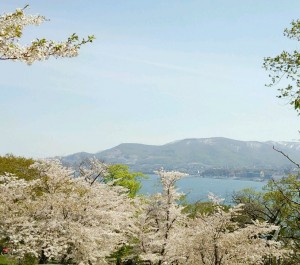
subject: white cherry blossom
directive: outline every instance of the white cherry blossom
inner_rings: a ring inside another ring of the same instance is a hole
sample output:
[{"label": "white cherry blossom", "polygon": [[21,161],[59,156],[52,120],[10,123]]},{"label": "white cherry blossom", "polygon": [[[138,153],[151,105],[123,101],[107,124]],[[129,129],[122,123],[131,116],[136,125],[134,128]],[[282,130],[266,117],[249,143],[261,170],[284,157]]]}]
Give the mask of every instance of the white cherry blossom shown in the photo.
[{"label": "white cherry blossom", "polygon": [[133,224],[134,208],[132,202],[125,194],[123,188],[111,186],[96,182],[92,185],[83,178],[75,178],[72,171],[64,167],[57,161],[37,161],[33,166],[41,173],[33,181],[27,181],[7,175],[0,178],[0,213],[3,218],[0,219],[0,235],[7,237],[13,242],[17,256],[22,256],[26,253],[30,253],[39,258],[43,256],[57,260],[71,260],[76,263],[93,264],[102,260],[104,262],[105,258],[123,244],[127,242],[127,237]]},{"label": "white cherry blossom", "polygon": [[28,45],[21,45],[19,42],[22,36],[24,28],[31,25],[35,26],[39,25],[47,20],[44,16],[36,15],[29,15],[25,14],[25,10],[28,6],[28,5],[22,9],[18,9],[14,12],[10,13],[6,13],[0,16],[0,60],[13,60],[22,61],[30,65],[35,61],[47,60],[51,57],[57,58],[62,57],[72,57],[77,56],[82,45],[94,41],[94,36],[90,36],[86,39],[79,40],[79,38],[76,34],[72,34],[66,41],[60,42],[55,42],[51,40],[41,39],[35,39]]}]

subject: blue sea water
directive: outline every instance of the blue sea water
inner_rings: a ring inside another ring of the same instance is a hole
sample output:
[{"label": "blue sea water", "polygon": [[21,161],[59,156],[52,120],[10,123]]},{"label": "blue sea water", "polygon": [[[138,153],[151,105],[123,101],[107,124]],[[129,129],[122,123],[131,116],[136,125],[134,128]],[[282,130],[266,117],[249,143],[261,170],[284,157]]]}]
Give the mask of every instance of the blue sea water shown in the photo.
[{"label": "blue sea water", "polygon": [[[197,176],[187,176],[177,182],[177,187],[179,191],[187,194],[187,202],[192,203],[198,201],[208,201],[207,196],[209,192],[211,192],[220,197],[225,199],[225,203],[230,203],[233,192],[238,191],[245,188],[252,188],[258,191],[263,189],[262,188],[267,182],[250,181],[246,180],[228,179],[206,178],[201,177]],[[147,195],[148,194],[153,194],[161,191],[162,189],[157,175],[148,175],[148,179],[142,179],[142,187],[139,193]]]}]

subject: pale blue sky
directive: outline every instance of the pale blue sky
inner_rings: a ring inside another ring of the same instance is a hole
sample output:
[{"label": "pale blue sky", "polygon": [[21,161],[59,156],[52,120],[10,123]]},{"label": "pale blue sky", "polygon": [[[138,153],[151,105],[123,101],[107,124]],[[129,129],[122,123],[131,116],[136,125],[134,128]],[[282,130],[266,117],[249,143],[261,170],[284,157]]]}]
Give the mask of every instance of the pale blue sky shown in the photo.
[{"label": "pale blue sky", "polygon": [[17,62],[0,62],[0,154],[11,153],[18,155],[41,157],[68,154],[81,151],[96,152],[126,142],[133,142],[149,144],[162,144],[180,139],[221,136],[241,140],[298,140],[299,118],[290,106],[276,98],[276,89],[263,86],[267,81],[267,74],[262,68],[263,57],[276,55],[284,49],[298,49],[299,43],[283,37],[283,30],[294,19],[300,18],[300,1],[252,0],[208,0],[204,1],[178,0],[149,0],[121,1],[107,0],[71,1],[67,0],[31,1],[0,1],[1,14],[30,3],[28,13],[44,15],[51,20],[38,27],[28,28],[25,33],[25,40],[44,37],[60,40],[75,32],[82,36],[93,34],[97,37],[95,42],[82,48],[79,58],[51,60],[30,66]]}]

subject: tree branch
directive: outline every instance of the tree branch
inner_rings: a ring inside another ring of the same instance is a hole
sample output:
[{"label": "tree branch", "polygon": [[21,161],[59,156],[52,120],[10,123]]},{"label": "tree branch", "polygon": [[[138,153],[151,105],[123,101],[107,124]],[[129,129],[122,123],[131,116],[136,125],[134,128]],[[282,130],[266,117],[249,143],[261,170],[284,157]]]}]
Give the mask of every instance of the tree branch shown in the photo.
[{"label": "tree branch", "polygon": [[287,155],[283,152],[277,149],[273,146],[273,150],[274,150],[279,153],[283,155],[285,157],[292,163],[300,169],[300,164],[299,164],[294,161]]}]

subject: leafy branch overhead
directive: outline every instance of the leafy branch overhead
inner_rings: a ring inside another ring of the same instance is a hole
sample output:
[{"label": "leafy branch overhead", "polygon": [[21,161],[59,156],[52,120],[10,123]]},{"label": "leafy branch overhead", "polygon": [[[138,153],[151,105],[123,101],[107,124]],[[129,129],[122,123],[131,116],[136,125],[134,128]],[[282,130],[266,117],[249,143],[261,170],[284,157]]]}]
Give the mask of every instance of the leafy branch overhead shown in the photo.
[{"label": "leafy branch overhead", "polygon": [[[287,98],[289,102],[300,115],[300,108],[300,52],[295,49],[292,53],[284,51],[280,54],[274,57],[268,57],[264,58],[263,66],[266,70],[270,72],[269,77],[271,78],[271,82],[266,86],[276,86],[279,82],[283,83],[285,81],[287,83],[278,89],[279,93],[278,98]],[[300,41],[300,19],[291,22],[291,28],[287,28],[284,30],[284,34],[286,37]]]},{"label": "leafy branch overhead", "polygon": [[56,58],[63,57],[73,57],[77,56],[82,45],[93,41],[96,38],[92,35],[80,40],[78,35],[74,33],[65,41],[61,42],[57,42],[43,38],[44,39],[36,39],[31,42],[31,44],[23,46],[19,42],[23,34],[24,28],[30,25],[37,26],[48,20],[44,16],[36,15],[28,15],[23,11],[29,6],[27,5],[22,9],[18,9],[12,13],[6,13],[0,16],[0,60],[16,60],[24,62],[30,65],[31,64],[36,61],[46,60],[52,57]]}]

